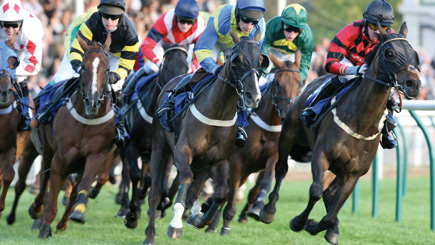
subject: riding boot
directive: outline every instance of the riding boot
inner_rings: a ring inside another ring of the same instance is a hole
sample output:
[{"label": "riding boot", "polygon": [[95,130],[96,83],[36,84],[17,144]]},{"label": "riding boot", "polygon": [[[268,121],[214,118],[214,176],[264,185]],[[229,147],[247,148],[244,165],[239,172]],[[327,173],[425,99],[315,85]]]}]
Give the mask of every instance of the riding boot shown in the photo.
[{"label": "riding boot", "polygon": [[392,133],[393,129],[397,126],[397,123],[393,116],[394,107],[396,106],[396,103],[393,97],[394,96],[390,96],[388,101],[387,104],[388,113],[386,119],[384,123],[384,126],[382,130],[382,135],[380,145],[385,149],[392,149],[396,147],[397,147],[397,143],[395,135]]},{"label": "riding boot", "polygon": [[170,126],[168,122],[169,118],[169,113],[174,110],[175,104],[175,97],[183,92],[187,92],[188,91],[188,87],[192,76],[190,75],[182,79],[178,84],[173,91],[169,94],[167,99],[158,110],[157,109],[156,115],[159,119],[160,123],[165,130],[169,132],[173,131],[172,127]]},{"label": "riding boot", "polygon": [[339,88],[348,81],[345,77],[337,75],[327,82],[321,89],[321,90],[308,106],[301,112],[300,117],[300,118],[302,122],[307,128],[309,127],[316,121],[317,117],[316,113],[313,111],[313,107],[317,102],[330,96]]},{"label": "riding boot", "polygon": [[142,76],[146,76],[147,75],[144,68],[143,67],[138,70],[131,76],[130,75],[128,79],[126,79],[122,90],[122,97],[123,103],[124,105],[128,105],[130,102],[131,97],[134,91],[136,83]]},{"label": "riding boot", "polygon": [[[117,122],[115,125],[115,130],[116,128],[114,139],[114,143],[120,148],[126,147],[125,146],[125,136],[124,117],[118,112],[116,116],[117,118]],[[114,111],[118,111],[120,110],[116,110]]]},{"label": "riding boot", "polygon": [[237,130],[235,144],[238,148],[241,148],[245,146],[247,142],[248,137],[246,132],[243,127],[238,127]]},{"label": "riding boot", "polygon": [[30,101],[28,95],[29,95],[29,91],[27,85],[25,81],[24,81],[20,83],[22,97],[20,98],[21,104],[21,113],[19,122],[18,127],[18,131],[28,131],[32,129],[31,123],[31,119],[29,113],[29,107]]}]

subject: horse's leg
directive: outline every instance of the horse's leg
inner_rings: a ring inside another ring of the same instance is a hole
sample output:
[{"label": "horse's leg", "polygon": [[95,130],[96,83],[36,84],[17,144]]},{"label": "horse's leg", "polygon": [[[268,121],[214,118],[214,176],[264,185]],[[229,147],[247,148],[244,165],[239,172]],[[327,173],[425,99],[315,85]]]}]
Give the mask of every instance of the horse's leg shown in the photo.
[{"label": "horse's leg", "polygon": [[[67,222],[69,214],[71,213],[71,209],[73,204],[72,202],[66,202],[68,203],[64,204],[66,207],[63,215],[61,219],[58,223],[56,227],[56,233],[59,232],[63,231],[65,230],[67,226]],[[76,186],[78,185],[74,185],[69,195],[70,198],[75,198],[77,191]],[[63,180],[62,178],[62,185],[64,185],[67,179],[68,178],[64,178]]]},{"label": "horse's leg", "polygon": [[47,149],[49,147],[44,147],[43,160],[42,158],[41,180],[40,190],[39,192],[36,196],[34,201],[29,208],[29,214],[32,219],[38,219],[41,217],[43,209],[44,201],[50,179],[50,169],[53,156]]},{"label": "horse's leg", "polygon": [[5,155],[3,160],[6,164],[5,168],[3,170],[3,188],[1,189],[0,190],[2,190],[0,198],[0,218],[2,215],[2,211],[4,210],[6,197],[10,185],[15,176],[15,172],[13,168],[14,160],[15,160],[16,148],[12,146],[9,150]]},{"label": "horse's leg", "polygon": [[309,200],[306,208],[300,215],[293,218],[290,223],[290,228],[294,231],[301,231],[307,223],[308,217],[312,209],[317,201],[322,197],[323,191],[323,177],[326,170],[325,166],[328,161],[327,160],[324,152],[319,150],[313,150],[314,154],[313,155],[311,167],[313,182],[310,187],[309,196]]},{"label": "horse's leg", "polygon": [[110,156],[105,159],[103,167],[98,173],[97,178],[97,182],[95,186],[91,187],[89,194],[89,198],[95,199],[97,197],[103,186],[109,179],[109,172],[112,166],[115,156],[113,152]]},{"label": "horse's leg", "polygon": [[[130,157],[128,157],[127,153],[128,145],[127,148],[121,148],[120,150],[120,154],[122,162],[122,170],[121,174],[122,178],[120,183],[119,186],[119,192],[121,196],[120,202],[121,200],[121,206],[116,216],[121,218],[125,218],[129,210],[129,196],[128,196],[130,185],[130,165],[134,163],[130,163]],[[128,228],[130,226],[126,223],[126,227]],[[137,159],[133,159],[136,161],[135,164],[137,161]]]},{"label": "horse's leg", "polygon": [[142,244],[155,244],[155,221],[156,209],[158,204],[161,199],[162,190],[161,189],[161,179],[163,176],[164,162],[168,155],[170,154],[169,147],[164,141],[161,137],[155,144],[153,140],[150,170],[150,175],[154,177],[151,178],[151,186],[148,201],[149,199],[149,206],[150,212],[148,225],[145,231],[146,238]]},{"label": "horse's leg", "polygon": [[248,217],[247,213],[253,206],[257,195],[260,191],[260,182],[264,175],[264,171],[260,171],[256,179],[256,183],[255,184],[251,189],[248,194],[247,202],[241,212],[239,216],[238,222],[241,223],[245,223],[248,221]]},{"label": "horse's leg", "polygon": [[50,176],[50,188],[47,205],[44,211],[42,219],[42,225],[40,229],[39,238],[48,238],[51,234],[51,228],[50,226],[56,216],[57,212],[57,201],[58,195],[62,186],[62,179],[66,177],[62,177],[61,174],[62,162],[56,153],[53,158],[51,163]]},{"label": "horse's leg", "polygon": [[[188,190],[193,180],[193,173],[190,167],[190,163],[192,162],[192,154],[191,149],[186,145],[182,145],[180,146],[176,145],[174,153],[174,163],[179,171],[180,181],[180,185],[175,203],[173,207],[174,212],[174,216],[169,225],[167,233],[168,237],[175,239],[178,239],[182,237],[182,230],[183,226],[182,221],[182,217],[185,210],[186,204],[186,199]],[[154,175],[152,175],[154,179]]]},{"label": "horse's leg", "polygon": [[[77,190],[78,192],[77,197],[74,202],[73,211],[69,217],[70,219],[79,223],[84,224],[85,220],[84,215],[86,211],[87,202],[88,200],[88,196],[91,185],[95,178],[99,170],[104,162],[106,155],[105,151],[104,153],[100,153],[87,156],[84,171],[81,180],[78,184]],[[113,155],[113,152],[109,153]]]},{"label": "horse's leg", "polygon": [[[336,182],[334,178],[333,182],[328,184],[328,187],[324,190],[323,195],[323,199],[327,213],[331,207],[331,204],[338,187],[338,179]],[[339,222],[337,217],[337,221],[335,225],[331,228],[329,228],[324,236],[326,240],[330,243],[334,244],[338,244],[339,232],[338,224]],[[330,177],[332,176],[335,178],[335,176],[331,171],[327,179],[332,181]],[[325,186],[325,179],[324,181],[324,188]]]},{"label": "horse's leg", "polygon": [[263,178],[260,179],[260,191],[256,197],[256,199],[253,207],[249,212],[248,210],[248,215],[258,221],[260,220],[260,213],[264,206],[264,204],[266,200],[267,195],[269,192],[271,188],[271,184],[275,169],[275,164],[277,160],[278,156],[276,153],[275,155],[271,156],[267,159],[265,167],[265,171],[263,173]]},{"label": "horse's leg", "polygon": [[[333,228],[338,223],[337,215],[342,206],[352,192],[358,180],[359,176],[353,175],[348,175],[342,179],[337,176],[337,188],[331,202],[328,207],[327,215],[323,217],[321,221],[317,223],[318,222],[308,222],[305,229],[311,234],[315,235],[320,232],[327,229]],[[336,236],[334,240],[327,240],[329,243],[336,244],[338,243],[338,236]],[[329,238],[328,236],[324,238]]]},{"label": "horse's leg", "polygon": [[138,190],[139,184],[141,177],[141,171],[138,166],[137,161],[137,157],[133,160],[135,161],[130,161],[130,169],[129,174],[132,186],[132,192],[131,199],[129,203],[129,210],[126,214],[125,218],[126,222],[125,224],[127,228],[133,229],[137,227],[138,223],[138,219],[140,218],[140,202],[138,198]]},{"label": "horse's leg", "polygon": [[7,222],[10,226],[15,222],[16,218],[16,211],[19,200],[26,187],[26,179],[35,158],[39,155],[34,146],[32,142],[28,140],[19,165],[18,170],[18,180],[15,185],[15,196],[11,212],[7,217]]}]

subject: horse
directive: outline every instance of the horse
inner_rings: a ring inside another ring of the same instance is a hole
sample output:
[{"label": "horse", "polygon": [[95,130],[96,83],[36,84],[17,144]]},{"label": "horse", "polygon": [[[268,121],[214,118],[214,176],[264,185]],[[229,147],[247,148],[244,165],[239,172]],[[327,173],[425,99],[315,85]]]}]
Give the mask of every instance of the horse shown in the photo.
[{"label": "horse", "polygon": [[[228,163],[235,143],[237,111],[239,99],[244,107],[253,108],[257,107],[261,97],[258,81],[259,75],[258,69],[262,69],[268,66],[268,58],[261,54],[260,47],[258,43],[261,34],[258,30],[254,39],[247,37],[239,38],[234,31],[230,30],[234,43],[226,56],[226,62],[214,81],[201,83],[195,86],[193,98],[190,102],[189,108],[180,115],[179,136],[175,143],[175,134],[167,131],[160,125],[158,120],[153,120],[153,131],[150,173],[152,179],[149,200],[150,213],[148,226],[145,231],[146,237],[144,244],[155,244],[155,216],[157,204],[161,201],[162,195],[161,181],[165,174],[164,170],[166,161],[173,153],[175,166],[179,172],[179,187],[177,197],[173,206],[174,216],[169,226],[167,234],[170,238],[177,239],[182,238],[182,216],[186,206],[190,204],[186,202],[189,187],[195,183],[194,177],[204,181],[208,178],[208,173],[215,172],[213,177],[215,185],[214,202],[206,213],[201,217],[195,214],[189,218],[191,225],[200,228],[211,223],[213,218],[219,210],[225,199],[228,192]],[[166,92],[174,88],[184,77],[173,78],[164,88],[158,99],[160,105],[166,96]],[[195,205],[194,209],[199,211]]]},{"label": "horse", "polygon": [[39,193],[36,197],[34,202],[28,210],[32,218],[38,218],[41,214],[44,201],[44,196],[47,190],[48,182],[50,182],[50,189],[47,204],[42,215],[42,224],[40,229],[39,238],[48,238],[51,234],[51,225],[57,213],[57,199],[60,189],[70,173],[79,173],[80,176],[71,193],[71,199],[66,208],[63,216],[56,227],[57,231],[65,231],[68,218],[79,223],[85,223],[84,215],[91,184],[102,167],[105,160],[116,148],[112,142],[115,134],[115,116],[109,82],[109,60],[107,52],[109,48],[111,40],[109,35],[104,46],[96,42],[87,42],[79,37],[79,42],[84,52],[81,70],[77,89],[65,105],[59,109],[51,124],[39,127],[43,140],[43,180]]},{"label": "horse", "polygon": [[[249,118],[249,125],[245,128],[249,139],[246,146],[242,148],[235,148],[230,165],[230,176],[229,181],[230,191],[228,197],[228,203],[223,211],[224,223],[221,231],[221,235],[227,235],[229,232],[229,225],[235,214],[236,210],[236,197],[239,186],[245,183],[250,174],[260,171],[264,171],[263,177],[260,183],[260,194],[257,195],[257,199],[265,199],[267,194],[270,190],[274,171],[275,164],[278,158],[278,154],[277,150],[278,140],[281,130],[281,121],[291,104],[295,101],[301,90],[303,85],[299,73],[299,69],[301,57],[301,52],[297,51],[294,64],[292,61],[281,62],[269,52],[269,57],[277,69],[273,80],[268,86],[266,91],[264,92],[258,108],[254,109],[252,114]],[[251,203],[249,212],[252,216],[259,215],[262,206],[252,206]],[[208,228],[214,230],[214,227]]]},{"label": "horse", "polygon": [[[16,69],[18,65],[18,58],[16,52],[7,45],[5,41],[1,41],[0,46],[0,125],[2,125],[2,129],[0,133],[0,206],[0,218],[5,207],[5,201],[9,187],[15,175],[13,165],[20,157],[24,148],[24,143],[29,135],[29,131],[18,132],[17,129],[20,118],[20,113],[18,107],[20,106],[20,102],[17,98],[19,97],[20,86],[16,83]],[[30,107],[33,107],[33,101],[30,96]],[[32,127],[34,126],[34,122],[32,122]]]},{"label": "horse", "polygon": [[[291,220],[290,225],[291,230],[298,231],[304,229],[314,235],[326,229],[325,240],[332,244],[337,244],[339,237],[338,221],[337,214],[353,190],[359,178],[368,171],[376,154],[380,140],[380,134],[386,115],[386,106],[392,87],[401,91],[407,99],[416,98],[422,85],[417,72],[418,60],[418,55],[406,39],[407,29],[406,23],[403,23],[398,34],[388,33],[378,24],[379,33],[378,37],[379,43],[366,59],[368,68],[361,80],[352,82],[352,88],[348,92],[324,118],[319,123],[317,127],[311,128],[305,128],[299,118],[300,113],[305,107],[304,103],[311,94],[324,83],[327,77],[320,77],[306,87],[300,97],[290,109],[285,118],[278,146],[279,157],[275,169],[275,176],[276,182],[273,190],[269,195],[269,202],[260,212],[261,221],[268,224],[272,222],[276,211],[276,203],[279,198],[279,191],[282,181],[288,170],[287,157],[295,144],[309,145],[313,152],[311,166],[313,181],[310,187],[308,205],[302,213]],[[327,214],[318,222],[307,218],[315,204],[322,196],[325,205]],[[329,170],[337,176],[324,192],[323,190],[323,179],[325,170]]]},{"label": "horse", "polygon": [[[153,81],[148,81],[149,85],[145,85],[138,93],[138,98],[127,106],[128,110],[125,113],[125,120],[127,129],[130,135],[130,139],[127,143],[126,148],[122,150],[123,169],[122,174],[123,177],[122,182],[123,197],[121,203],[121,208],[116,216],[121,217],[125,217],[125,227],[133,229],[137,227],[137,221],[140,215],[140,200],[143,200],[150,185],[150,179],[146,175],[149,168],[149,161],[151,153],[151,140],[153,116],[155,112],[156,100],[164,85],[173,78],[188,72],[189,66],[187,60],[188,52],[184,47],[177,45],[173,45],[166,48],[163,56],[163,60],[160,71]],[[130,203],[128,200],[128,191],[130,184],[130,179],[132,183],[132,194]],[[142,170],[137,166],[137,159],[140,156],[142,160]],[[138,184],[143,179],[142,189],[139,193]],[[173,166],[171,161],[170,166]]]}]

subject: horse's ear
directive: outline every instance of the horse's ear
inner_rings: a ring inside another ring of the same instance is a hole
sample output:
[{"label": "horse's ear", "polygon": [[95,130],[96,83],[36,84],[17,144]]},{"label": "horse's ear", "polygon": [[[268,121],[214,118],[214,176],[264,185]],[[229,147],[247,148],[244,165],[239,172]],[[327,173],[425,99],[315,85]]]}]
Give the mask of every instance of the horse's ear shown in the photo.
[{"label": "horse's ear", "polygon": [[381,35],[382,40],[386,40],[388,37],[388,32],[387,34],[386,30],[383,29],[379,22],[377,22],[377,25],[379,32]]},{"label": "horse's ear", "polygon": [[87,41],[82,38],[79,34],[77,34],[77,38],[80,45],[84,51],[88,50],[89,48]]},{"label": "horse's ear", "polygon": [[237,34],[233,29],[230,29],[230,34],[234,42],[235,43],[236,43],[240,42],[240,38]]},{"label": "horse's ear", "polygon": [[111,33],[108,33],[106,40],[103,46],[104,46],[105,50],[108,51],[110,50],[110,46],[112,41],[111,37]]},{"label": "horse's ear", "polygon": [[272,52],[269,51],[269,57],[272,62],[276,68],[277,67],[279,69],[283,67],[284,67],[284,62],[282,62],[275,57],[272,53]]},{"label": "horse's ear", "polygon": [[261,68],[266,69],[269,67],[270,61],[269,63],[269,58],[265,55],[261,54],[262,59],[261,62]]},{"label": "horse's ear", "polygon": [[295,56],[295,60],[294,64],[298,67],[300,67],[301,57],[302,59],[301,50],[298,48],[296,51]]},{"label": "horse's ear", "polygon": [[408,30],[406,22],[403,22],[401,26],[400,31],[399,33],[401,34],[406,38]]},{"label": "horse's ear", "polygon": [[260,41],[261,35],[262,34],[260,30],[260,28],[257,28],[254,38],[255,41],[258,42]]}]

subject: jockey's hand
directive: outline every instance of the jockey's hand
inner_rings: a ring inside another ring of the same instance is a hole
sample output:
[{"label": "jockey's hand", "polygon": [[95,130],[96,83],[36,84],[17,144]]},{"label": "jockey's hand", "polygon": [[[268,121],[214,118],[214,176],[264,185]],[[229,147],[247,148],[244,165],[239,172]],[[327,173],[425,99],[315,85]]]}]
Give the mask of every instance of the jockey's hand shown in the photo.
[{"label": "jockey's hand", "polygon": [[120,80],[120,76],[116,73],[114,72],[110,72],[109,77],[109,82],[110,84],[114,84],[118,81]]},{"label": "jockey's hand", "polygon": [[80,73],[81,67],[81,62],[78,60],[73,60],[70,62],[73,69],[76,73]]},{"label": "jockey's hand", "polygon": [[214,72],[214,75],[217,76],[218,76],[222,69],[223,69],[224,65],[220,66],[218,66]]},{"label": "jockey's hand", "polygon": [[367,69],[367,65],[365,64],[361,65],[363,66],[351,66],[347,67],[345,71],[345,75],[354,75],[359,76],[364,75]]}]

